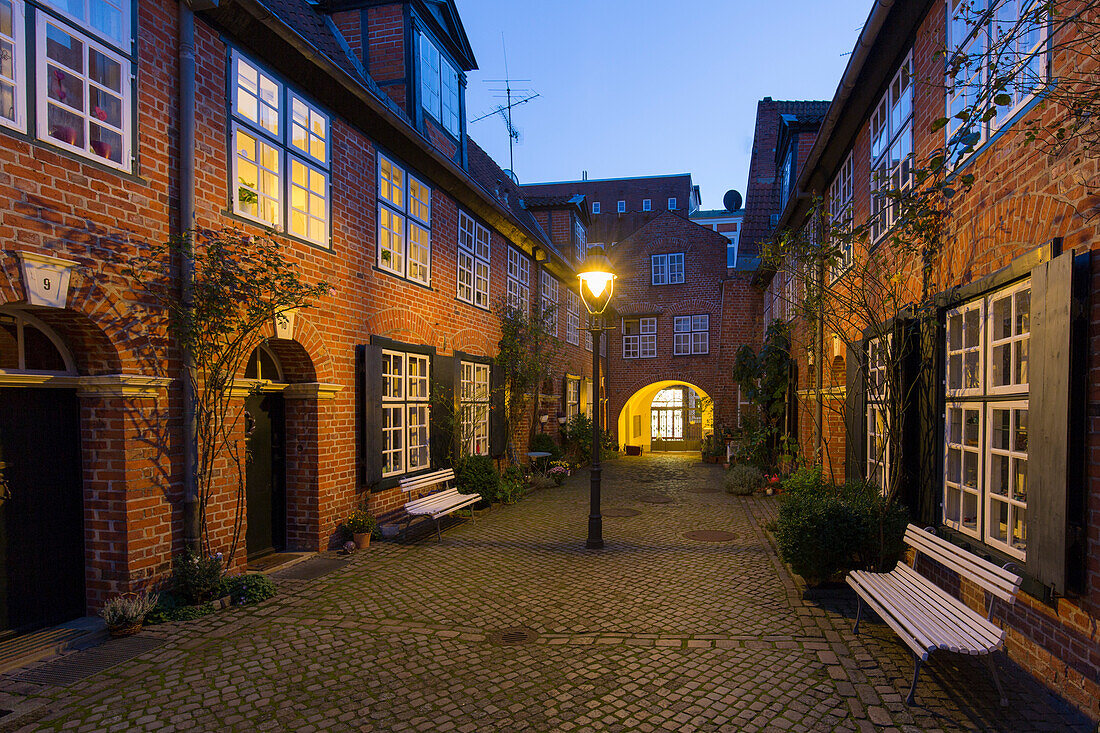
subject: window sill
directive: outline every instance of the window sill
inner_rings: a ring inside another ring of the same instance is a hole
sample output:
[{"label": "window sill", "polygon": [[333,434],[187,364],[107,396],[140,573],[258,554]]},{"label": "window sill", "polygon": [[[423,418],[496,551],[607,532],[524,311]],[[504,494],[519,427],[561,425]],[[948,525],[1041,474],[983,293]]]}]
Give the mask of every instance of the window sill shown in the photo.
[{"label": "window sill", "polygon": [[429,284],[414,280],[390,270],[380,267],[377,265],[373,265],[371,269],[375,272],[383,274],[390,277],[421,288],[430,291],[436,290]]},{"label": "window sill", "polygon": [[291,242],[304,245],[322,252],[333,253],[333,247],[320,245],[308,240],[305,240],[284,231],[280,231],[271,227],[265,222],[261,222],[227,208],[222,211],[223,216],[238,222],[252,226],[263,230],[266,235],[287,240]]},{"label": "window sill", "polygon": [[102,163],[90,154],[85,155],[73,149],[54,144],[5,121],[0,126],[0,132],[32,145],[64,156],[100,171],[112,174],[141,185],[148,185],[151,183],[134,171],[139,170],[138,160],[135,155],[132,170]]},{"label": "window sill", "polygon": [[455,296],[455,301],[482,311],[487,313],[491,313],[491,308],[487,306],[482,306]]}]

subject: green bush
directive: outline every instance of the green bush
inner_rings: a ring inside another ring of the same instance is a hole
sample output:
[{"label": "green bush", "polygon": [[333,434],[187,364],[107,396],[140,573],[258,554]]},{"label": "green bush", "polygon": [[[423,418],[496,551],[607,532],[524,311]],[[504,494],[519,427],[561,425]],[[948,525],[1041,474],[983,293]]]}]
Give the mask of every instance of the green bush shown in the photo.
[{"label": "green bush", "polygon": [[221,555],[202,556],[188,549],[173,558],[173,589],[183,605],[193,605],[205,602],[224,595],[223,590],[225,571]]},{"label": "green bush", "polygon": [[343,526],[347,534],[356,534],[369,533],[373,534],[377,528],[377,523],[374,517],[365,511],[360,509],[354,512],[344,521]]},{"label": "green bush", "polygon": [[462,462],[457,475],[458,486],[460,491],[465,494],[479,494],[486,505],[501,498],[500,493],[501,478],[492,459],[487,456],[469,456]]},{"label": "green bush", "polygon": [[725,489],[727,493],[738,496],[747,496],[752,494],[763,486],[764,481],[762,472],[756,467],[750,464],[739,464],[732,466],[725,474]]},{"label": "green bush", "polygon": [[511,466],[505,471],[500,480],[499,495],[501,500],[507,504],[513,504],[523,497],[525,486],[525,482],[521,471],[516,466]]},{"label": "green bush", "polygon": [[272,580],[264,574],[252,573],[232,578],[228,584],[229,594],[234,605],[247,605],[260,602],[276,595],[276,587]]},{"label": "green bush", "polygon": [[592,450],[593,424],[586,414],[577,414],[571,418],[564,428],[563,437],[570,454],[576,462],[581,464],[588,463],[592,456]]},{"label": "green bush", "polygon": [[839,487],[824,481],[819,470],[803,469],[790,477],[785,484],[789,492],[782,503],[775,533],[781,557],[811,584],[823,582],[851,569],[867,568],[885,571],[892,569],[904,551],[903,536],[908,519],[904,508],[892,502],[888,507],[875,485],[856,480]]},{"label": "green bush", "polygon": [[541,433],[536,433],[530,444],[529,448],[530,452],[545,452],[550,454],[550,460],[559,460],[563,454],[562,450],[549,434]]},{"label": "green bush", "polygon": [[171,593],[160,593],[157,604],[145,617],[145,624],[150,625],[174,621],[190,621],[211,614],[216,610],[213,604],[209,602],[197,605],[188,605],[182,604],[177,596]]}]

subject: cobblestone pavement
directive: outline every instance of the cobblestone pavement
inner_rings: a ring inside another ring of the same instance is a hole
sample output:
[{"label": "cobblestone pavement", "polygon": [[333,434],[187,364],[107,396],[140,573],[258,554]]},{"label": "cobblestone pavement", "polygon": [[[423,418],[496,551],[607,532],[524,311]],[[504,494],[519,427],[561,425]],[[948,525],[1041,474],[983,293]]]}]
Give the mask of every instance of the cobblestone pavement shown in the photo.
[{"label": "cobblestone pavement", "polygon": [[[1002,659],[1011,705],[1002,709],[984,668],[967,659],[935,658],[922,674],[917,707],[902,704],[912,668],[906,649],[882,623],[866,622],[859,638],[851,635],[851,599],[809,603],[774,554],[762,527],[777,509],[771,498],[739,499],[720,492],[721,470],[692,458],[672,455],[614,459],[604,467],[604,508],[637,509],[637,516],[604,518],[605,550],[586,552],[587,472],[582,471],[560,488],[544,490],[513,506],[494,510],[414,545],[377,543],[328,575],[310,581],[278,580],[280,595],[259,606],[234,609],[188,624],[168,624],[142,633],[165,641],[159,648],[65,688],[0,678],[0,707],[24,713],[0,718],[0,730],[159,731],[285,730],[460,731],[1053,730],[1095,729]],[[521,626],[538,633],[534,642],[511,646],[498,644],[493,632]],[[697,529],[733,531],[732,542],[698,542],[683,535]]]}]

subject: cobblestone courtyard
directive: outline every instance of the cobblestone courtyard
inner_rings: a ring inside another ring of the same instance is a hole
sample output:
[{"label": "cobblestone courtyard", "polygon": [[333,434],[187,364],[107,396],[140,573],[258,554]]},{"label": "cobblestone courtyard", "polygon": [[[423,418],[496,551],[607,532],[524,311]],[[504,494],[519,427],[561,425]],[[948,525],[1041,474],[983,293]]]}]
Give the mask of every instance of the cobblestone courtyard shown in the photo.
[{"label": "cobblestone courtyard", "polygon": [[[690,457],[663,456],[612,460],[605,466],[604,510],[636,510],[636,516],[604,517],[605,550],[586,552],[587,472],[582,471],[560,488],[540,491],[514,506],[494,510],[415,544],[377,543],[325,576],[311,580],[278,579],[279,596],[257,606],[226,611],[198,622],[164,625],[142,633],[164,643],[140,656],[65,687],[0,679],[0,708],[18,711],[0,720],[0,730],[136,731],[141,730],[577,731],[934,730],[1095,730],[1001,658],[1011,705],[1002,709],[982,664],[947,656],[935,657],[922,673],[916,708],[902,703],[912,670],[911,657],[889,629],[873,620],[851,635],[851,600],[802,601],[801,589],[781,566],[763,528],[777,510],[774,498],[739,499],[720,492],[721,470]],[[493,632],[524,626],[538,633],[531,643],[503,646]],[[733,531],[732,542],[701,542],[683,536],[698,529]]]}]

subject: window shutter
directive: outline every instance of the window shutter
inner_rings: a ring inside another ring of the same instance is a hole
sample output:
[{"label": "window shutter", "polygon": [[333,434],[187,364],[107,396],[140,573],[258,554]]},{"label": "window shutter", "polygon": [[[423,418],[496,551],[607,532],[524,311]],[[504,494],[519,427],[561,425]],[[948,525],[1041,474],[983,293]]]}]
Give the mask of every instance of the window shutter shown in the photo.
[{"label": "window shutter", "polygon": [[846,360],[846,409],[845,413],[847,442],[846,459],[846,478],[851,479],[865,478],[866,414],[866,393],[863,344],[851,344],[847,345]]},{"label": "window shutter", "polygon": [[561,415],[568,415],[567,402],[568,383],[569,379],[568,376],[563,374],[561,382],[561,389],[560,412]]},{"label": "window shutter", "polygon": [[1061,594],[1065,593],[1069,526],[1067,510],[1068,487],[1071,480],[1071,414],[1073,394],[1071,321],[1073,314],[1073,252],[1068,252],[1041,264],[1032,271],[1029,420],[1030,424],[1029,446],[1028,539],[1026,570],[1029,575]]},{"label": "window shutter", "polygon": [[494,364],[490,369],[490,454],[494,457],[500,457],[506,454],[509,437],[507,429],[504,369]]},{"label": "window shutter", "polygon": [[919,369],[918,381],[910,397],[916,402],[918,431],[910,434],[903,433],[903,441],[909,441],[908,435],[917,435],[916,459],[919,464],[915,480],[918,500],[909,507],[911,520],[922,526],[938,526],[942,524],[942,503],[944,480],[943,468],[944,450],[944,352],[941,345],[945,343],[945,329],[939,319],[929,318],[921,321],[919,333],[919,359],[924,366]]},{"label": "window shutter", "polygon": [[440,468],[452,465],[455,445],[461,434],[461,410],[459,406],[460,370],[460,359],[456,357],[445,357],[437,356],[433,358],[431,391],[432,397],[432,425],[431,429],[432,461],[433,468]]},{"label": "window shutter", "polygon": [[359,403],[358,407],[360,428],[361,480],[365,487],[373,487],[382,479],[382,444],[381,373],[381,347],[377,345],[360,345],[357,350],[360,378]]}]

